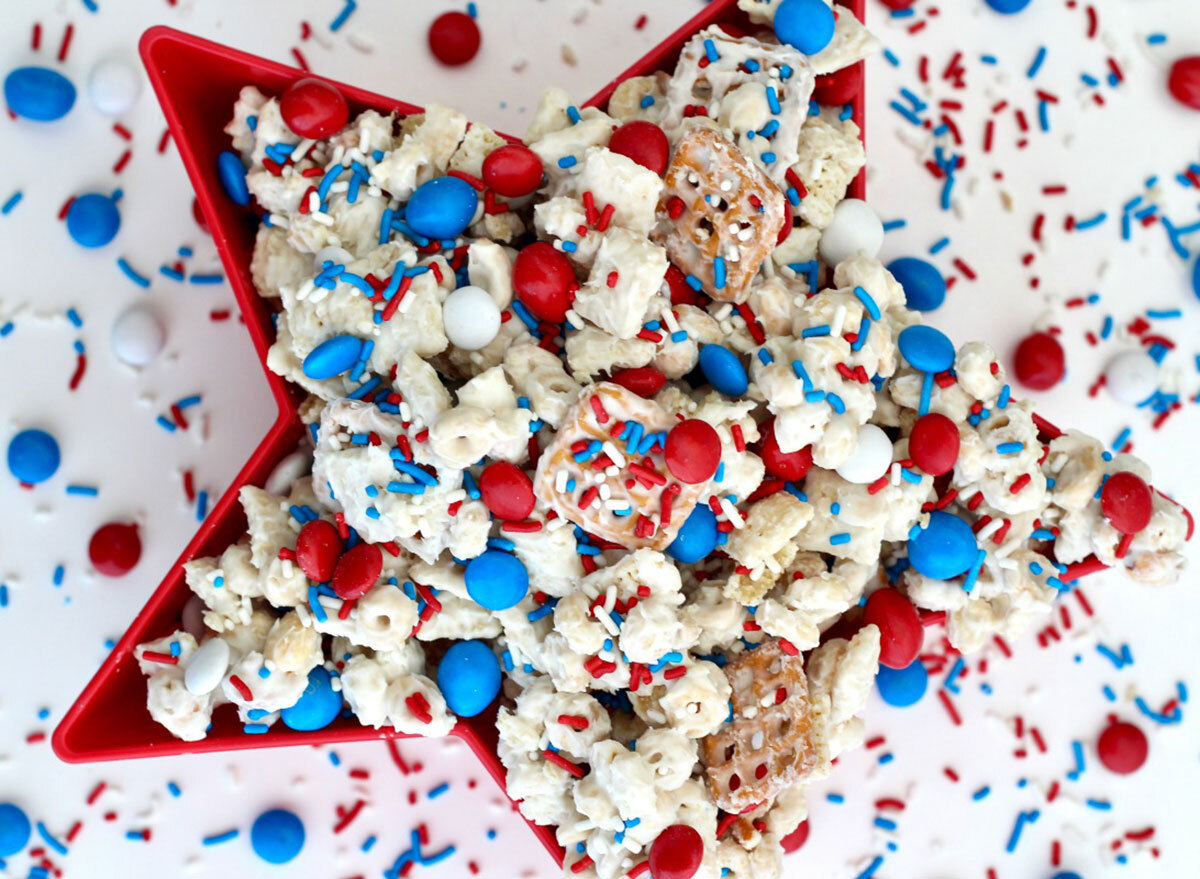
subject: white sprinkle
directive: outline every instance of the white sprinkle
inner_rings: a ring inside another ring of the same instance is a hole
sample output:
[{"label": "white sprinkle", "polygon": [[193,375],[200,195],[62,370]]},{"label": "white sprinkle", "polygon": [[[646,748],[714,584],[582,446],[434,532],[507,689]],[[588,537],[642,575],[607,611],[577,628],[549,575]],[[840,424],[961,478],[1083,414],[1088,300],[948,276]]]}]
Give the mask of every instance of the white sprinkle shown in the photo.
[{"label": "white sprinkle", "polygon": [[745,524],[745,520],[735,506],[729,501],[727,497],[721,497],[718,502],[723,512],[735,528],[742,528]]},{"label": "white sprinkle", "polygon": [[844,304],[839,304],[836,309],[833,319],[830,324],[830,336],[836,338],[841,336],[846,314],[846,308]]},{"label": "white sprinkle", "polygon": [[611,440],[606,440],[603,444],[602,448],[603,452],[607,454],[617,468],[622,468],[626,466],[626,461],[624,457]]},{"label": "white sprinkle", "polygon": [[569,476],[565,469],[561,469],[556,473],[554,486],[556,493],[561,493],[565,492]]}]

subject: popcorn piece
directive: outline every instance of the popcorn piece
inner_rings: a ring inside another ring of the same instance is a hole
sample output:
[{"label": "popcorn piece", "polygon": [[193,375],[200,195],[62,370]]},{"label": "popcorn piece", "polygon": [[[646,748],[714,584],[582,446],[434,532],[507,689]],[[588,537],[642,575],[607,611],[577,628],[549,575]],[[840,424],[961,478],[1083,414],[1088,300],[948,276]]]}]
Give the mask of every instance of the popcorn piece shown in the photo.
[{"label": "popcorn piece", "polygon": [[605,235],[601,243],[588,280],[578,291],[573,307],[578,314],[620,339],[631,339],[640,332],[649,302],[662,284],[668,265],[664,249],[621,228],[613,228]]},{"label": "popcorn piece", "polygon": [[806,192],[800,204],[799,215],[805,222],[820,229],[826,228],[832,220],[834,208],[844,197],[849,184],[865,164],[865,154],[858,126],[849,119],[835,126],[818,117],[809,117],[801,130],[798,147],[799,159],[790,167],[804,185]]}]

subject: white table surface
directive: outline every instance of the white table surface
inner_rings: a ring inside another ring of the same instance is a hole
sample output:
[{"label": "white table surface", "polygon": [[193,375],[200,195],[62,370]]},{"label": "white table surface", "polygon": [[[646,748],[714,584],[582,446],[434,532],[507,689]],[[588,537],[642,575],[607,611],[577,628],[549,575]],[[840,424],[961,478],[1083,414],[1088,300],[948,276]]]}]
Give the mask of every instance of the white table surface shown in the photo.
[{"label": "white table surface", "polygon": [[[0,477],[0,580],[9,586],[0,633],[10,671],[0,689],[0,800],[16,802],[60,837],[79,819],[83,827],[60,864],[67,876],[378,876],[407,845],[408,830],[426,821],[432,850],[455,843],[456,855],[418,875],[465,877],[472,859],[486,876],[550,877],[558,872],[462,746],[432,742],[403,743],[403,752],[426,769],[402,777],[380,743],[340,748],[340,768],[319,750],[294,749],[91,766],[68,766],[28,735],[51,730],[197,526],[179,482],[185,468],[215,499],[272,421],[272,406],[247,336],[236,322],[212,323],[208,312],[234,306],[229,288],[179,285],[156,273],[184,245],[193,246],[192,271],[219,268],[213,247],[191,218],[189,185],[174,150],[156,154],[163,119],[146,83],[136,107],[120,121],[134,133],[132,160],[119,176],[110,169],[126,146],[83,95],[69,117],[52,125],[0,122],[0,202],[19,189],[24,199],[0,221],[0,324],[15,323],[0,343],[0,438],[30,425],[52,429],[62,445],[63,467],[49,483],[29,493]],[[1155,433],[1146,414],[1085,391],[1118,342],[1091,349],[1082,336],[1110,313],[1120,326],[1148,308],[1182,308],[1183,319],[1155,325],[1181,344],[1171,356],[1183,394],[1195,396],[1197,304],[1187,288],[1190,272],[1156,224],[1122,243],[1117,218],[1148,176],[1160,175],[1162,210],[1180,226],[1200,217],[1200,190],[1177,186],[1173,176],[1199,160],[1200,117],[1171,103],[1163,86],[1167,59],[1200,50],[1200,7],[1175,0],[1102,3],[1098,39],[1086,39],[1085,3],[1037,0],[1020,16],[1001,19],[976,0],[919,1],[915,18],[894,21],[872,0],[868,18],[901,64],[869,63],[870,199],[883,219],[908,221],[887,238],[883,256],[920,255],[945,234],[952,243],[933,260],[948,273],[960,256],[979,276],[959,281],[933,320],[958,340],[989,339],[1008,362],[1014,343],[1037,322],[1061,325],[1069,357],[1069,381],[1039,400],[1040,412],[1060,424],[1086,427],[1108,442],[1129,425],[1136,451],[1154,462],[1158,484],[1200,509],[1194,438],[1200,422],[1191,403]],[[789,877],[854,877],[879,853],[887,856],[875,875],[889,879],[984,877],[1035,879],[1069,869],[1087,878],[1194,876],[1200,852],[1196,707],[1185,704],[1182,724],[1159,727],[1138,716],[1132,696],[1160,706],[1200,660],[1195,624],[1200,605],[1190,574],[1178,585],[1152,591],[1103,574],[1085,584],[1099,617],[1088,625],[1070,598],[1075,624],[1065,641],[1042,650],[1030,632],[1007,661],[991,649],[985,678],[972,667],[956,701],[965,723],[954,728],[932,692],[912,710],[891,709],[873,696],[866,726],[886,743],[843,759],[835,776],[812,792],[810,842],[785,862]],[[136,38],[150,24],[165,23],[284,61],[298,45],[319,72],[418,103],[438,99],[502,129],[520,133],[543,85],[561,84],[582,100],[701,7],[697,1],[481,0],[483,48],[474,63],[453,72],[437,67],[425,48],[426,23],[451,4],[363,0],[339,33],[329,32],[340,0],[295,0],[287,4],[225,0],[101,0],[94,15],[76,0],[30,0],[4,7],[1,69],[52,61],[67,22],[76,26],[64,72],[81,87],[92,64],[112,54],[134,60]],[[967,105],[956,117],[968,142],[952,213],[938,210],[938,183],[922,170],[910,126],[888,108],[901,87]],[[116,363],[106,342],[113,317],[138,299],[152,302],[170,326],[166,355],[138,374]],[[71,243],[55,214],[72,193],[123,188],[121,233],[107,248],[87,253]],[[87,537],[104,520],[130,517],[141,523],[146,552],[132,575],[113,581],[88,572]],[[257,813],[276,804],[297,810],[309,834],[302,856],[285,868],[266,866],[250,853],[247,831]],[[1151,738],[1150,762],[1134,776],[1119,779],[1099,768],[1092,745],[1110,710],[1139,723]],[[1144,853],[1125,866],[1108,864],[1101,851],[1123,832],[1153,824],[1161,858]],[[166,434],[153,420],[171,401],[199,392],[204,429]],[[991,156],[981,152],[982,129],[992,104],[1006,99],[1030,113],[1029,145],[1020,151],[1011,109],[1001,115]],[[1105,57],[1117,58],[1127,78],[1117,89],[1101,85],[1107,106],[1091,104],[1079,73],[1105,74]],[[1049,751],[1017,759],[1010,718],[1018,712],[1041,731]],[[895,833],[872,826],[876,798],[905,799]],[[1050,134],[1037,133],[1035,86],[1059,95]],[[1047,213],[1045,241],[1029,269],[1020,262],[1035,213]],[[1136,664],[1118,671],[1095,652],[1096,643],[1131,645]],[[343,835],[332,834],[336,807],[362,798],[370,803]],[[1098,306],[1045,315],[1049,301],[1095,292],[1103,297]],[[77,337],[87,345],[90,366],[77,393],[67,392]],[[963,50],[968,88],[955,91],[940,76],[955,50]],[[1019,809],[1042,811],[1011,855],[1004,848]],[[1110,219],[1094,230],[1067,235],[1061,223],[1068,212],[1083,220],[1104,209]],[[149,292],[135,287],[115,268],[118,255],[154,279]],[[1087,771],[1068,783],[1072,739],[1086,744]],[[201,837],[234,827],[243,832],[234,842],[203,848]],[[98,484],[97,499],[65,495],[70,482]],[[1035,82],[1024,74],[1040,45],[1050,50]],[[19,854],[0,875],[26,876],[30,861]],[[921,54],[929,56],[930,87],[922,89],[916,70]],[[101,779],[110,789],[92,808],[83,799]],[[42,23],[42,50],[28,48],[34,22]],[[1064,792],[1048,806],[1043,793],[1056,778]],[[129,841],[124,832],[151,828],[151,842]],[[1088,797],[1111,800],[1110,812],[1081,805]],[[63,316],[73,305],[85,322],[78,331]],[[1062,866],[1050,866],[1052,841],[1061,840]],[[425,793],[445,780],[451,791],[433,801]],[[1043,196],[1042,186],[1062,183],[1066,196]],[[315,37],[300,43],[300,21],[308,19]],[[1105,683],[1119,694],[1115,706],[1100,695]],[[52,570],[62,563],[65,582],[54,588]],[[1149,46],[1145,36],[1168,34],[1165,45]],[[970,795],[985,784],[992,794],[978,803]],[[370,770],[368,781],[348,777],[354,767]]]}]

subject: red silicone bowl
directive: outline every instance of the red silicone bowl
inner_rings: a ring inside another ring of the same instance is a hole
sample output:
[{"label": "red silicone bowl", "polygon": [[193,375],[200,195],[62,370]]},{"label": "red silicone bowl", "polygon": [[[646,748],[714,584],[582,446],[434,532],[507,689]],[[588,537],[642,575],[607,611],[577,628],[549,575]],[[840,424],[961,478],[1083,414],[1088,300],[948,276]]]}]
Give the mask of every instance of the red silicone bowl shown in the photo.
[{"label": "red silicone bowl", "polygon": [[[243,484],[262,485],[277,463],[296,448],[304,431],[295,410],[303,394],[267,369],[266,378],[279,409],[275,423],[129,628],[54,732],[53,749],[66,762],[86,762],[203,752],[405,738],[401,733],[363,727],[349,717],[317,732],[295,732],[277,725],[262,735],[246,735],[231,708],[217,710],[210,735],[200,742],[179,741],[151,719],[145,708],[146,687],[132,654],[136,645],[174,630],[190,593],[184,581],[181,564],[196,557],[218,554],[244,532],[246,523],[236,495]],[[240,87],[249,84],[276,95],[295,79],[311,74],[162,26],[146,31],[139,48],[260,359],[273,341],[270,305],[255,293],[249,268],[256,228],[254,220],[225,196],[216,174],[217,155],[230,146],[223,130]],[[715,0],[586,103],[603,107],[617,84],[629,77],[672,69],[683,45],[699,30],[718,22],[754,30],[733,0]],[[496,755],[495,708],[478,717],[460,720],[451,734],[465,741],[502,789],[505,773]],[[421,108],[334,81],[355,112],[368,108],[412,114]],[[549,827],[529,825],[554,858],[561,863],[563,853]],[[863,125],[863,96],[854,98],[854,118]],[[863,174],[852,185],[851,195],[862,197],[865,191]],[[1086,562],[1072,570],[1077,576],[1103,566]],[[846,3],[861,19],[865,0],[851,0]]]}]

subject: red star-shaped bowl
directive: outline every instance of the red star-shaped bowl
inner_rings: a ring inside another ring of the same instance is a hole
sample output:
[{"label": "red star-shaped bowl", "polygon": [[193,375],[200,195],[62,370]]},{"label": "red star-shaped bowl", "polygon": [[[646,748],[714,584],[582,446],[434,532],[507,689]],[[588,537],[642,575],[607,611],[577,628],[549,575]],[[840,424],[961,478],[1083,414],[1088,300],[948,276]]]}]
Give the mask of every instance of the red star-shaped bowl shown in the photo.
[{"label": "red star-shaped bowl", "polygon": [[[236,497],[243,484],[262,485],[275,466],[296,448],[305,431],[295,411],[303,393],[267,369],[266,379],[279,409],[276,422],[53,734],[53,748],[67,762],[88,762],[190,753],[408,738],[403,734],[361,726],[354,718],[342,718],[320,732],[297,732],[275,725],[266,734],[246,735],[231,708],[216,710],[208,737],[198,742],[181,742],[152,720],[146,709],[146,684],[134,658],[134,646],[179,628],[181,610],[191,594],[183,579],[182,563],[197,557],[219,554],[245,531],[246,521]],[[255,292],[249,269],[256,229],[253,218],[226,197],[217,176],[217,155],[230,145],[223,129],[240,88],[248,83],[269,94],[279,94],[295,79],[312,74],[165,27],[154,27],[143,35],[139,49],[212,235],[259,357],[264,360],[274,336],[271,306]],[[715,0],[635,64],[619,75],[586,103],[603,108],[617,85],[627,78],[672,69],[685,42],[712,23],[728,24],[751,33],[755,28],[732,0]],[[451,733],[464,741],[503,789],[505,772],[496,755],[495,707],[479,716],[460,720]],[[349,101],[353,114],[371,108],[384,112],[417,113],[422,108],[333,81]],[[529,826],[559,863],[564,855],[550,827]],[[1074,567],[1071,577],[1104,567],[1093,560]],[[853,100],[853,118],[863,126],[862,92]],[[861,20],[865,0],[842,0]],[[849,194],[862,198],[865,187],[861,174]],[[1043,422],[1043,432],[1052,437],[1058,430]]]}]

